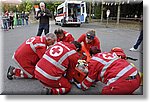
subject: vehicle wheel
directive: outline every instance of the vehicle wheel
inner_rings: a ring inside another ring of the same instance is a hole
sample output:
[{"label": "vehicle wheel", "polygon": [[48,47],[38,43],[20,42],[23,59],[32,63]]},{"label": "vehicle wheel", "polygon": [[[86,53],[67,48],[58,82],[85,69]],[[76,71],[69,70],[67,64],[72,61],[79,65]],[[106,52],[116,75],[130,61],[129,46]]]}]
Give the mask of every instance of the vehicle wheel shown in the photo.
[{"label": "vehicle wheel", "polygon": [[63,27],[65,26],[64,22],[64,18],[63,20],[61,20],[60,26]]},{"label": "vehicle wheel", "polygon": [[60,26],[63,27],[64,27],[64,24],[61,22]]},{"label": "vehicle wheel", "polygon": [[55,25],[59,25],[58,24],[55,20]]},{"label": "vehicle wheel", "polygon": [[64,27],[64,24],[61,20],[60,26],[61,24],[61,27]]},{"label": "vehicle wheel", "polygon": [[80,24],[77,24],[77,27],[80,27]]}]

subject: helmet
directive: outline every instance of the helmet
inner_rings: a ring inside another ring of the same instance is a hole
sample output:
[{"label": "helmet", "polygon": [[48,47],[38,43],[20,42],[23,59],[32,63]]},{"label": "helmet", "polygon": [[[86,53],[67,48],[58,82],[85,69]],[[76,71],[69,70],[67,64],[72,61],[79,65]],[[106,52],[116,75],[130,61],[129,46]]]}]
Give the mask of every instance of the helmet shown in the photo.
[{"label": "helmet", "polygon": [[111,49],[111,52],[114,52],[118,55],[116,56],[123,58],[121,59],[126,59],[126,54],[125,54],[123,49],[119,47],[115,47]]},{"label": "helmet", "polygon": [[93,40],[95,36],[95,30],[90,30],[86,33],[86,37],[89,39]]}]

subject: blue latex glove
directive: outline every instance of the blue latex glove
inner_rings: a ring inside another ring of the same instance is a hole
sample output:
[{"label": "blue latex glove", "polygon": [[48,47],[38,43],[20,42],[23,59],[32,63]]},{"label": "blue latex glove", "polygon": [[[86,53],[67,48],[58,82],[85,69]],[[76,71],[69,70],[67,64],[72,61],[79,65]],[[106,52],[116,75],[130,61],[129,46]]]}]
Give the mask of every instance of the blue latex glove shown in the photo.
[{"label": "blue latex glove", "polygon": [[77,88],[81,89],[81,84],[76,84]]},{"label": "blue latex glove", "polygon": [[75,82],[73,83],[78,87],[76,88],[81,89],[81,84],[79,82],[79,84]]}]

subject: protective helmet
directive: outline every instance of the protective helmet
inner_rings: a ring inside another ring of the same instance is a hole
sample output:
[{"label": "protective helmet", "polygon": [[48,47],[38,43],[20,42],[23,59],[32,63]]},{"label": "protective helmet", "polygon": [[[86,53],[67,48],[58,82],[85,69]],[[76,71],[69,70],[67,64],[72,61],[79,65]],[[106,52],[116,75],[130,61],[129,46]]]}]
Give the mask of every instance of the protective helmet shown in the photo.
[{"label": "protective helmet", "polygon": [[115,47],[111,49],[111,52],[114,52],[118,55],[116,56],[123,58],[121,59],[126,59],[126,54],[125,54],[123,49],[119,47]]},{"label": "protective helmet", "polygon": [[95,30],[91,29],[93,30],[89,30],[86,34],[86,37],[89,39],[93,40],[95,36]]}]

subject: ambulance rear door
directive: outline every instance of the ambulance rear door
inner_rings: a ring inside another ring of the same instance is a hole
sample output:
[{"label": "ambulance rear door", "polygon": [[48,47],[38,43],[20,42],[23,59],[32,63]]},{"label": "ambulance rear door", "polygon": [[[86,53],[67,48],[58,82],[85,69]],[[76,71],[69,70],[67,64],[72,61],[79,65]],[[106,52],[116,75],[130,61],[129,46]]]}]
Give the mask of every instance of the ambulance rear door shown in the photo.
[{"label": "ambulance rear door", "polygon": [[86,2],[81,2],[80,6],[81,4],[81,13],[80,20],[81,22],[85,22],[86,20],[87,15],[86,8]]}]

